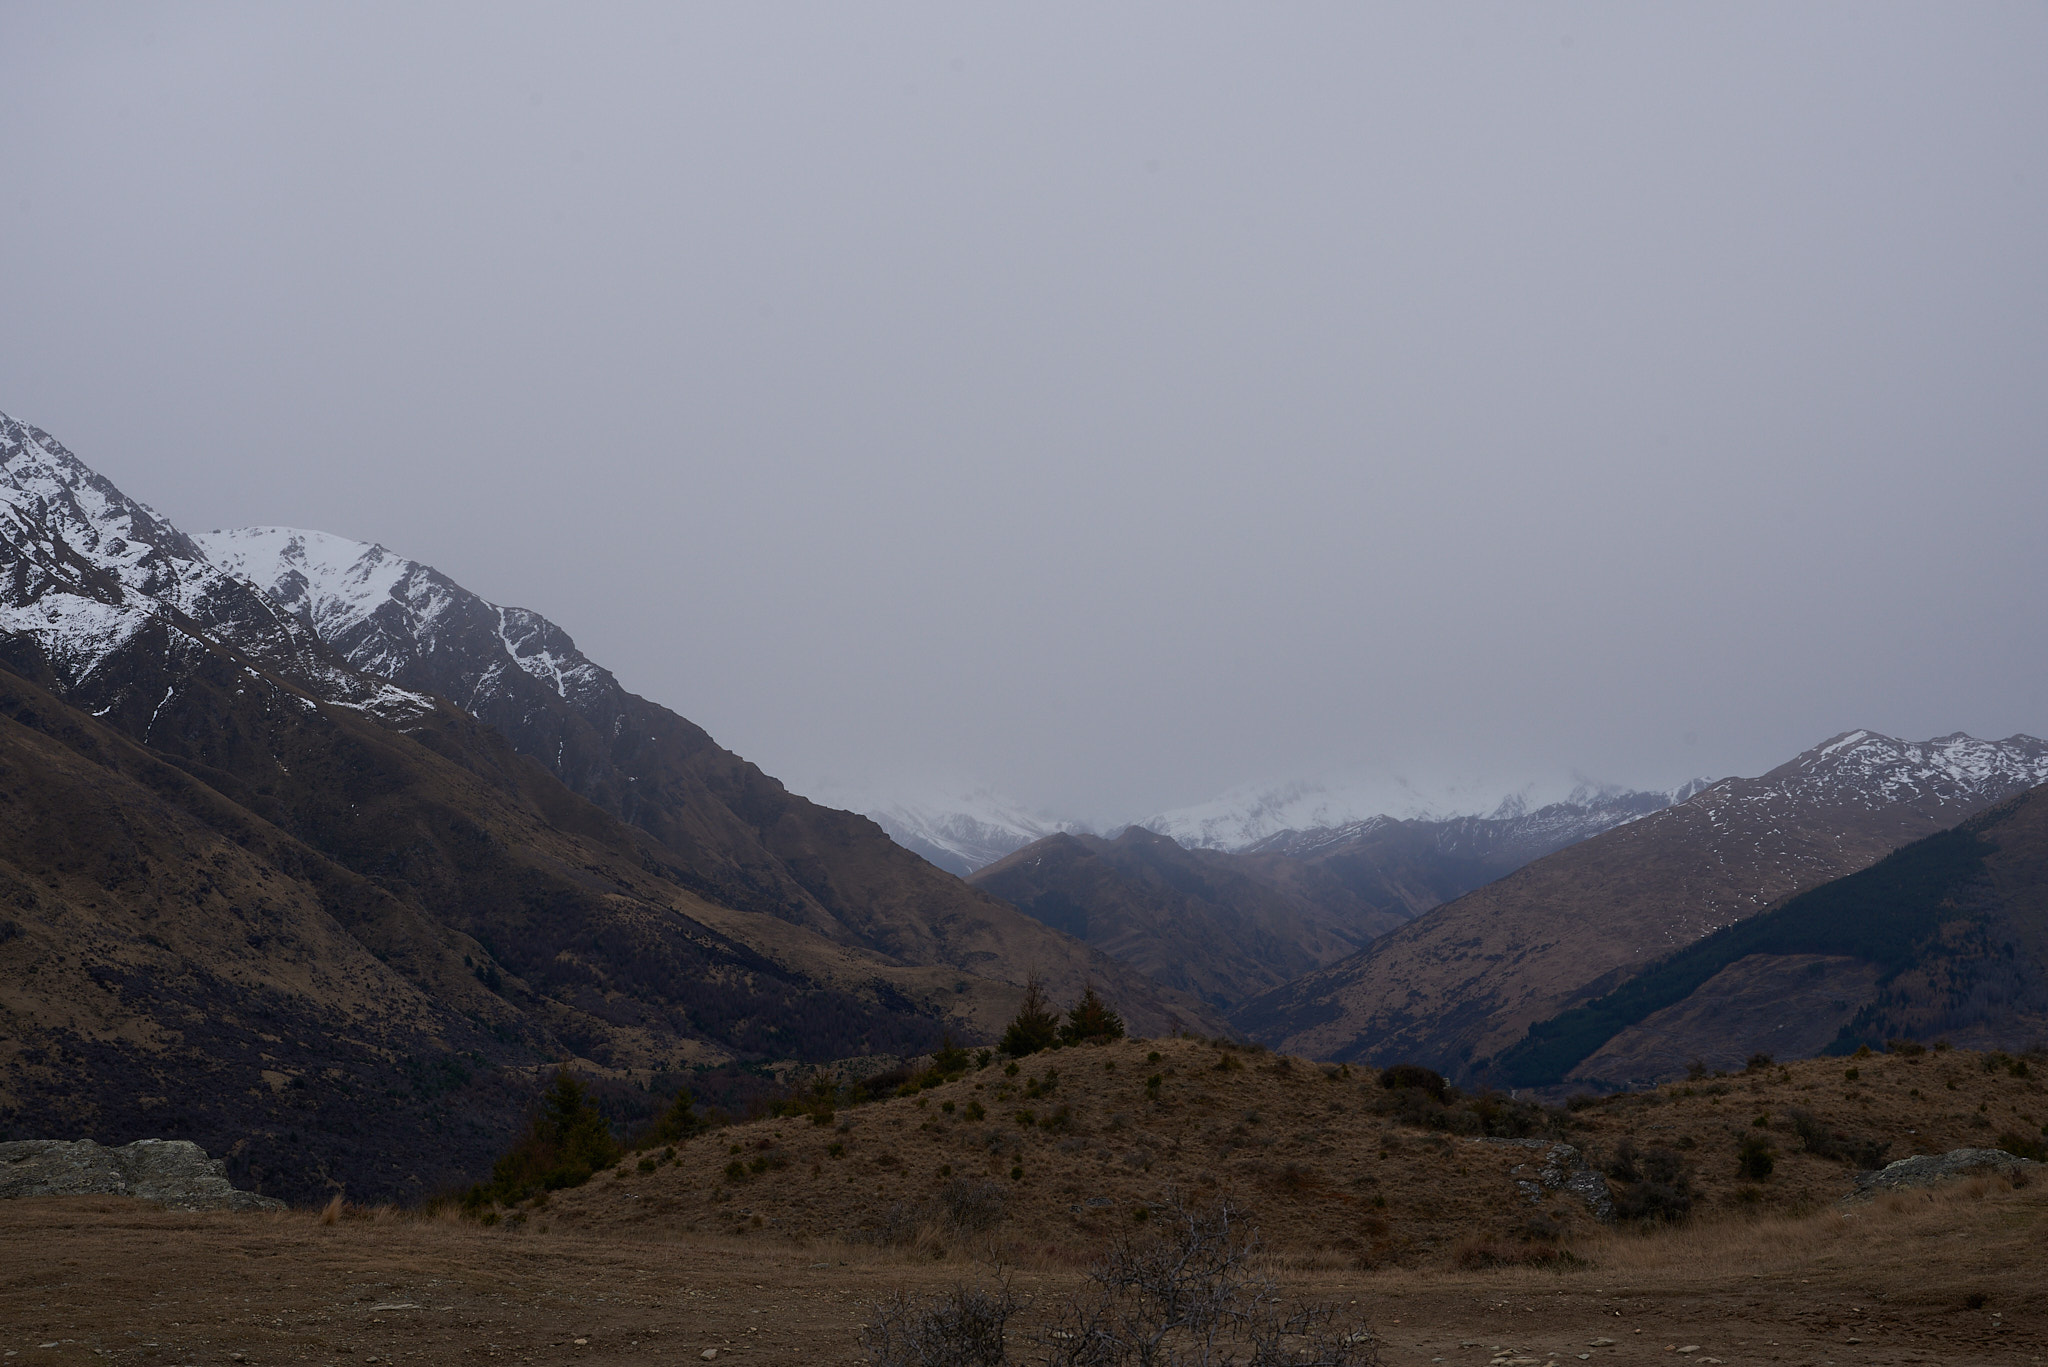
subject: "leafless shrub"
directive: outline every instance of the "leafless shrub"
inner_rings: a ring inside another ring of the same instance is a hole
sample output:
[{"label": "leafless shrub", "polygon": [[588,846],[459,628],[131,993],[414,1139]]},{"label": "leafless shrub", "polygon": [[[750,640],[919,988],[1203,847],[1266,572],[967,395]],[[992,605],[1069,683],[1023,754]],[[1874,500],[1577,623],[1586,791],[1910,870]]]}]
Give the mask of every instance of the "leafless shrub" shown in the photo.
[{"label": "leafless shrub", "polygon": [[1007,1197],[1003,1188],[993,1181],[960,1177],[953,1180],[940,1190],[937,1200],[949,1223],[962,1231],[977,1232],[991,1228],[1005,1218]]},{"label": "leafless shrub", "polygon": [[[1156,1217],[1118,1241],[1088,1275],[1093,1287],[1055,1307],[1049,1319],[1024,1338],[1050,1367],[1378,1367],[1378,1341],[1362,1327],[1340,1326],[1332,1305],[1285,1300],[1272,1280],[1252,1270],[1260,1252],[1255,1233],[1227,1202],[1203,1210],[1189,1206],[1178,1193],[1152,1211]],[[914,1298],[902,1293],[870,1306],[860,1343],[879,1367],[1004,1367],[1009,1363],[1007,1326],[1022,1308],[1006,1278],[992,1288],[959,1287],[938,1296]]]},{"label": "leafless shrub", "polygon": [[1006,1346],[1007,1323],[1020,1307],[1006,1279],[992,1289],[961,1286],[931,1297],[914,1297],[902,1292],[866,1307],[870,1318],[861,1331],[860,1342],[878,1367],[1000,1367],[1009,1362]]},{"label": "leafless shrub", "polygon": [[1257,1367],[1286,1363],[1304,1367],[1370,1367],[1378,1362],[1377,1340],[1360,1328],[1342,1329],[1329,1304],[1286,1302],[1273,1282],[1250,1269],[1259,1245],[1240,1213],[1224,1202],[1206,1210],[1191,1207],[1176,1193],[1158,1211],[1145,1236],[1126,1235],[1089,1274],[1093,1290],[1065,1304],[1034,1339],[1050,1367],[1178,1367],[1182,1364]]},{"label": "leafless shrub", "polygon": [[899,1201],[893,1203],[878,1216],[873,1224],[865,1225],[856,1237],[858,1241],[888,1247],[908,1245],[915,1240],[922,1220],[922,1212],[910,1203]]}]

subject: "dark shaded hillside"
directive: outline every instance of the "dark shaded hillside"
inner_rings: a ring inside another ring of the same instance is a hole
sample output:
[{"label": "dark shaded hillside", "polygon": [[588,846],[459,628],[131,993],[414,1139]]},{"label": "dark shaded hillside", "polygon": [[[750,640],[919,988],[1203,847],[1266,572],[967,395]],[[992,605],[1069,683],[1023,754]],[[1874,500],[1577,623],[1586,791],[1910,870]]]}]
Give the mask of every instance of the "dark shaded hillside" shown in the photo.
[{"label": "dark shaded hillside", "polygon": [[1414,1060],[1459,1077],[1522,1041],[1531,1025],[1611,992],[1663,956],[1800,892],[1875,863],[1895,848],[1947,828],[2042,781],[2048,745],[2025,735],[1990,743],[1959,735],[1912,743],[1857,730],[1829,740],[1758,778],[1721,780],[1685,802],[1582,841],[1416,918],[1355,954],[1240,1006],[1231,1017],[1238,1028],[1271,1044],[1315,1057],[1382,1062]]},{"label": "dark shaded hillside", "polygon": [[1714,933],[1658,961],[1607,995],[1531,1026],[1527,1036],[1480,1071],[1508,1085],[1534,1086],[1560,1083],[1620,1034],[1708,989],[1718,975],[1747,960],[1799,956],[1832,956],[1868,962],[1876,971],[1873,990],[1841,1027],[1832,1051],[1844,1052],[1897,1037],[1931,1039],[1939,1035],[2014,1047],[2048,1035],[2048,788],[2037,788],[1959,825],[1901,848],[1867,869],[1798,894],[1773,909]]},{"label": "dark shaded hillside", "polygon": [[[530,1086],[521,1068],[574,1054],[640,1072],[733,1055],[818,1057],[927,1048],[955,1000],[946,983],[889,982],[886,964],[832,983],[765,956],[687,915],[693,904],[607,817],[586,806],[588,832],[563,831],[518,793],[521,770],[544,793],[553,781],[507,751],[503,786],[493,788],[412,740],[302,701],[282,685],[228,692],[240,705],[213,716],[213,741],[171,758],[145,750],[6,670],[0,670],[0,963],[5,965],[0,1040],[0,1126],[15,1136],[81,1133],[112,1142],[173,1134],[234,1155],[235,1172],[281,1196],[313,1200],[332,1178],[362,1197],[415,1194],[475,1170],[502,1142]],[[474,722],[451,713],[433,741],[452,750],[495,740]],[[271,775],[252,777],[235,758],[261,743]],[[188,682],[189,698],[206,696],[203,671]]]}]

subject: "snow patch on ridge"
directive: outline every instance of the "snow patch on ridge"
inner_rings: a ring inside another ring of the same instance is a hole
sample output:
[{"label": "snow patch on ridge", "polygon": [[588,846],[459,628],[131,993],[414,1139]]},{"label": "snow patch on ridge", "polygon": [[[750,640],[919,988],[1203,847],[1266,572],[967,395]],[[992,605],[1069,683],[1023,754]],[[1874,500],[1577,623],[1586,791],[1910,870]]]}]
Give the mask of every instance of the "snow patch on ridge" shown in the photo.
[{"label": "snow patch on ridge", "polygon": [[916,799],[887,798],[871,792],[859,792],[827,785],[822,791],[812,787],[812,800],[870,817],[898,844],[962,877],[1051,834],[1089,832],[1088,825],[1039,813],[989,788],[958,788],[927,792]]}]

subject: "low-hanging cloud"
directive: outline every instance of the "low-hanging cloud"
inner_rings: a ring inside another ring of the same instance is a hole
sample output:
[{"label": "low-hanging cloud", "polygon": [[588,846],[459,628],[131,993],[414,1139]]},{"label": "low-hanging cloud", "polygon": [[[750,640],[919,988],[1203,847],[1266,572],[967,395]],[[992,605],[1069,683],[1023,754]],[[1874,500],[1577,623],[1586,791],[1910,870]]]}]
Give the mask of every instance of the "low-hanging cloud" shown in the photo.
[{"label": "low-hanging cloud", "polygon": [[1524,778],[1570,772],[1640,784],[1759,769],[1850,725],[1915,735],[2048,728],[2048,635],[2041,628],[2048,500],[2048,12],[2036,7],[961,7],[15,6],[0,18],[0,408],[41,425],[183,526],[293,523],[379,541],[564,624],[592,656],[801,789],[976,781],[1096,821],[1134,817],[1261,776],[1352,769]]}]

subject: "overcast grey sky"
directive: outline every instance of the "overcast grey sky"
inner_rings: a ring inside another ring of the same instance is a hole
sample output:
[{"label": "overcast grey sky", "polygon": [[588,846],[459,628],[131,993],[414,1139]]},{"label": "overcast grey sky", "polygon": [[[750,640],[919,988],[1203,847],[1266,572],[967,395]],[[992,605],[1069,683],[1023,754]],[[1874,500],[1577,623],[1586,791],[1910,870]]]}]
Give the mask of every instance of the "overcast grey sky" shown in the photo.
[{"label": "overcast grey sky", "polygon": [[0,10],[0,408],[38,424],[184,527],[290,523],[378,541],[563,624],[592,656],[796,787],[969,779],[1090,818],[1134,817],[1252,779],[1332,767],[1521,776],[1569,770],[1635,784],[1762,769],[1836,730],[2048,732],[2048,6],[2023,5],[609,5],[83,6],[12,1]]}]

